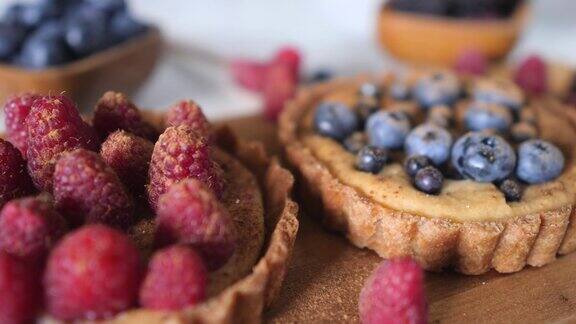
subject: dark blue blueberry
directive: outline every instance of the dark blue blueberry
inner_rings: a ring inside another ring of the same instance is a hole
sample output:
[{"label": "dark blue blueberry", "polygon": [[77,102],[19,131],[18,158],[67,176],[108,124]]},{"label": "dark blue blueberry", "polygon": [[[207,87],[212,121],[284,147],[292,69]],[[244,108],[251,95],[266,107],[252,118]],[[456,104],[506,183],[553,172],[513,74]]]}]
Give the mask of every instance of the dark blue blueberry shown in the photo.
[{"label": "dark blue blueberry", "polygon": [[413,90],[413,96],[422,107],[426,109],[436,105],[447,105],[451,106],[459,98],[461,90],[459,81],[455,75],[447,72],[434,72],[423,77],[418,80]]},{"label": "dark blue blueberry", "polygon": [[431,161],[426,156],[422,155],[412,155],[414,156],[410,156],[405,160],[404,164],[404,168],[405,172],[411,177],[414,177],[419,170],[425,167],[430,166],[432,165]]},{"label": "dark blue blueberry", "polygon": [[553,180],[560,175],[564,167],[565,160],[563,154],[558,147],[551,143],[543,140],[535,139],[523,142],[518,149],[518,158],[517,177],[528,183],[533,184],[541,183]]},{"label": "dark blue blueberry", "polygon": [[103,10],[109,13],[114,13],[119,12],[126,11],[127,7],[126,1],[124,0],[84,0],[84,2],[98,9]]},{"label": "dark blue blueberry", "polygon": [[451,108],[447,106],[443,105],[432,106],[428,111],[427,122],[434,124],[438,126],[446,128],[453,124],[453,112]]},{"label": "dark blue blueberry", "polygon": [[375,99],[379,100],[383,97],[383,92],[381,88],[378,84],[374,83],[366,82],[361,85],[359,89],[359,95],[363,97],[375,98]]},{"label": "dark blue blueberry", "polygon": [[343,145],[346,150],[351,153],[356,154],[366,145],[366,137],[364,133],[360,132],[355,132],[343,141]]},{"label": "dark blue blueberry", "polygon": [[325,102],[320,104],[316,110],[314,117],[314,125],[317,132],[321,135],[340,141],[344,139],[358,129],[358,119],[355,113],[344,104],[333,102]]},{"label": "dark blue blueberry", "polygon": [[22,7],[21,16],[21,23],[25,26],[30,28],[34,28],[38,26],[47,21],[58,18],[62,13],[60,7],[56,1],[39,1],[41,2],[27,4]]},{"label": "dark blue blueberry", "polygon": [[505,179],[499,186],[500,191],[504,194],[506,201],[510,202],[515,201],[519,201],[521,198],[522,194],[522,190],[521,186],[517,181],[510,179]]},{"label": "dark blue blueberry", "polygon": [[324,69],[319,69],[312,73],[312,74],[309,79],[309,82],[313,83],[317,83],[326,81],[330,80],[333,76],[332,72],[330,70]]},{"label": "dark blue blueberry", "polygon": [[410,123],[408,118],[405,113],[399,112],[379,111],[368,118],[366,125],[366,130],[370,144],[374,146],[389,149],[397,149],[402,148],[406,137],[410,130]]},{"label": "dark blue blueberry", "polygon": [[517,123],[512,126],[510,134],[515,143],[520,143],[537,137],[537,130],[535,126],[527,122],[520,121],[522,122]]},{"label": "dark blue blueberry", "polygon": [[432,166],[428,166],[418,170],[414,178],[414,184],[417,189],[425,193],[430,194],[436,194],[440,193],[442,188],[443,182],[443,175],[439,170]]},{"label": "dark blue blueberry", "polygon": [[34,32],[24,43],[20,55],[17,60],[18,64],[31,69],[40,69],[62,64],[71,61],[73,57],[63,38],[63,30],[60,24],[56,22],[50,22],[43,25]]},{"label": "dark blue blueberry", "polygon": [[391,85],[389,89],[389,93],[392,98],[396,100],[402,101],[410,99],[411,95],[411,89],[409,85],[405,82],[399,80],[397,81],[396,81]]},{"label": "dark blue blueberry", "polygon": [[516,162],[516,156],[511,146],[501,137],[497,135],[490,135],[486,133],[478,132],[469,132],[458,139],[452,149],[451,163],[457,169],[460,174],[466,178],[481,182],[492,182],[501,180],[506,178],[513,172]]},{"label": "dark blue blueberry", "polygon": [[24,4],[20,3],[16,3],[11,5],[5,10],[5,11],[2,18],[2,22],[9,25],[14,26],[19,26],[24,27],[24,25],[22,19],[22,15],[24,7]]},{"label": "dark blue blueberry", "polygon": [[423,155],[427,157],[437,166],[442,164],[447,161],[450,155],[450,150],[452,143],[452,135],[445,129],[433,124],[422,124],[411,131],[406,138],[405,144],[404,146],[407,156],[419,155]]},{"label": "dark blue blueberry", "polygon": [[6,61],[12,58],[16,53],[19,49],[26,35],[26,32],[24,28],[17,25],[8,25],[2,24],[0,27],[0,60]]},{"label": "dark blue blueberry", "polygon": [[389,5],[392,8],[399,11],[414,12],[424,14],[437,15],[441,16],[443,15],[447,15],[449,11],[449,2],[445,0],[391,0]]},{"label": "dark blue blueberry", "polygon": [[478,82],[473,90],[472,96],[475,101],[502,105],[507,107],[517,112],[522,107],[523,99],[522,91],[515,84],[508,80],[502,79],[483,79]]},{"label": "dark blue blueberry", "polygon": [[388,152],[384,149],[368,145],[364,147],[357,153],[356,164],[356,168],[361,171],[368,172],[375,174],[379,173],[382,169],[386,163],[388,159]]},{"label": "dark blue blueberry", "polygon": [[121,11],[114,14],[110,22],[110,29],[111,35],[116,42],[122,42],[129,39],[134,37],[143,33],[148,29],[147,25],[140,22],[133,17],[126,11]]},{"label": "dark blue blueberry", "polygon": [[76,15],[69,18],[66,23],[65,33],[64,33],[66,42],[77,56],[84,56],[93,53],[106,47],[108,38],[106,26],[107,22],[107,17],[102,11],[94,9],[89,14]]},{"label": "dark blue blueberry", "polygon": [[509,109],[498,104],[476,103],[472,103],[471,105],[465,113],[464,122],[468,130],[475,131],[481,131],[487,129],[492,129],[501,133],[507,133],[512,123],[513,119],[512,115]]}]

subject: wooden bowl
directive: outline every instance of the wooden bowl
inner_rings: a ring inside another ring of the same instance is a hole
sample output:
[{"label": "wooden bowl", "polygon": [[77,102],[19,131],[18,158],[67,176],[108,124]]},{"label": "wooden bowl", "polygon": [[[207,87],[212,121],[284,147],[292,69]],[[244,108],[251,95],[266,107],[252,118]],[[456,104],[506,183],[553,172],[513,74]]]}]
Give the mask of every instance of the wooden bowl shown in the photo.
[{"label": "wooden bowl", "polygon": [[378,22],[378,37],[381,44],[389,53],[398,58],[414,64],[452,66],[461,52],[467,49],[472,49],[480,51],[490,59],[494,60],[502,58],[511,50],[523,28],[529,12],[529,5],[521,5],[509,19],[469,19],[447,18],[420,14],[401,12],[392,9],[386,5],[381,11]]},{"label": "wooden bowl", "polygon": [[162,39],[159,29],[155,27],[151,27],[148,32],[131,40],[85,58],[65,65],[39,70],[30,70],[8,65],[0,65],[0,98],[2,102],[9,96],[13,94],[32,91],[44,94],[65,92],[79,104],[82,110],[88,110],[105,91],[112,89],[130,94],[136,90],[150,75],[161,53]]}]

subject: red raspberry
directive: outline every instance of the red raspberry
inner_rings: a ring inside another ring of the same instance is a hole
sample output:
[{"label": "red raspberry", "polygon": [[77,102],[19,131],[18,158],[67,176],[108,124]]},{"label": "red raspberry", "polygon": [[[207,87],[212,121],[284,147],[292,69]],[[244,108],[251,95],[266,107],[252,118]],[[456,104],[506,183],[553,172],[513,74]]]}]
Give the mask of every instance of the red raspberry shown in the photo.
[{"label": "red raspberry", "polygon": [[101,146],[101,156],[105,163],[111,167],[126,186],[135,193],[143,193],[148,179],[148,174],[149,166],[154,146],[152,142],[122,130],[119,130],[109,135],[105,142]]},{"label": "red raspberry", "polygon": [[171,107],[167,112],[166,121],[167,126],[172,126],[189,125],[203,135],[209,137],[211,127],[202,110],[199,105],[192,101],[180,101]]},{"label": "red raspberry", "polygon": [[157,216],[157,229],[156,238],[159,245],[178,243],[190,244],[196,248],[203,256],[209,269],[214,270],[224,265],[234,252],[236,245],[236,235],[235,226],[228,212],[217,200],[207,187],[197,180],[193,179],[187,179],[171,186],[168,192],[161,196],[158,203]]},{"label": "red raspberry", "polygon": [[139,285],[141,277],[140,258],[137,250],[127,236],[120,232],[102,225],[87,225],[65,236],[56,247],[49,257],[46,270],[44,274],[44,280],[47,308],[50,314],[62,320],[71,320],[86,319],[90,320],[108,318],[135,305],[137,301]]},{"label": "red raspberry", "polygon": [[297,85],[292,72],[289,66],[285,64],[273,64],[268,70],[266,74],[265,83],[263,92],[264,98],[264,116],[270,120],[276,120],[283,109],[286,102],[293,97],[296,91]]},{"label": "red raspberry", "polygon": [[455,65],[455,69],[458,73],[472,75],[482,75],[486,73],[488,67],[488,63],[485,55],[481,52],[475,49],[471,49],[462,52],[458,57]]},{"label": "red raspberry", "polygon": [[105,93],[96,105],[94,113],[93,124],[101,138],[105,138],[111,133],[117,130],[122,129],[144,138],[154,141],[158,138],[158,132],[154,127],[142,119],[139,109],[123,94],[109,91]]},{"label": "red raspberry", "polygon": [[42,260],[57,241],[65,234],[67,226],[62,216],[55,211],[51,203],[46,199],[37,197],[9,201],[0,212],[0,248],[13,255],[24,258],[28,260]]},{"label": "red raspberry", "polygon": [[25,121],[30,111],[32,104],[39,96],[35,94],[25,93],[20,95],[9,98],[6,103],[4,108],[5,116],[6,133],[8,138],[20,151],[24,155],[26,154],[27,146],[27,131]]},{"label": "red raspberry", "polygon": [[167,128],[156,143],[152,157],[149,174],[150,182],[148,189],[148,194],[150,203],[155,209],[159,196],[166,192],[171,185],[187,178],[194,178],[202,181],[219,196],[223,193],[223,182],[220,168],[215,162],[211,160],[211,150],[209,146],[208,139],[193,128],[187,125]]},{"label": "red raspberry", "polygon": [[76,226],[86,223],[102,223],[125,229],[134,222],[134,207],[132,199],[125,189],[118,177],[111,168],[104,163],[98,154],[82,149],[62,154],[56,165],[54,175],[54,195],[57,207],[72,225]]},{"label": "red raspberry", "polygon": [[28,146],[27,150],[28,168],[35,185],[40,189],[51,192],[55,162],[61,153],[79,148],[98,150],[99,142],[93,129],[83,121],[74,103],[65,96],[48,96],[37,99],[33,104],[29,115],[26,120],[28,135]]},{"label": "red raspberry", "polygon": [[175,245],[159,251],[155,253],[150,262],[147,273],[140,290],[140,304],[146,308],[166,310],[179,310],[188,306],[192,306],[203,301],[206,297],[207,280],[208,275],[202,259],[192,248],[182,245]]},{"label": "red raspberry", "polygon": [[259,92],[263,91],[265,75],[267,70],[267,64],[245,60],[236,60],[231,63],[230,67],[231,73],[233,77],[237,84],[248,90]]},{"label": "red raspberry", "polygon": [[41,288],[36,269],[30,266],[30,264],[19,259],[4,252],[0,251],[0,323],[5,324],[18,324],[32,322],[39,308],[41,301],[41,295],[38,293]]},{"label": "red raspberry", "polygon": [[26,170],[26,163],[23,159],[19,151],[10,143],[4,140],[0,139],[0,207],[10,200],[30,194],[34,192],[34,190],[31,179]]},{"label": "red raspberry", "polygon": [[360,294],[359,305],[360,320],[364,323],[427,323],[427,304],[424,291],[424,275],[422,270],[416,262],[409,258],[384,261],[372,274],[366,282]]},{"label": "red raspberry", "polygon": [[544,62],[542,58],[536,55],[532,55],[525,59],[519,66],[515,74],[515,82],[528,93],[534,95],[540,95],[546,92],[548,80],[546,63]]},{"label": "red raspberry", "polygon": [[273,65],[278,64],[284,65],[288,67],[291,73],[292,79],[295,83],[298,82],[300,68],[301,62],[301,55],[299,51],[295,48],[291,47],[284,47],[277,52],[273,61]]}]

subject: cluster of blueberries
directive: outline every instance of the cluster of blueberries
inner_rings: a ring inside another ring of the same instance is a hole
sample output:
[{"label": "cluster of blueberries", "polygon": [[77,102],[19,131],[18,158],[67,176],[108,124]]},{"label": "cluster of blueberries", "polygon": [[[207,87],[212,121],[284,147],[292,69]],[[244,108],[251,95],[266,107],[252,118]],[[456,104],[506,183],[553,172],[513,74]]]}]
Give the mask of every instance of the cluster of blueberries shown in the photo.
[{"label": "cluster of blueberries", "polygon": [[450,17],[475,18],[490,18],[509,17],[523,0],[391,0],[389,5],[395,10]]},{"label": "cluster of blueberries", "polygon": [[[441,191],[444,177],[442,170],[454,178],[465,178],[480,182],[497,183],[509,202],[521,199],[521,182],[532,184],[547,182],[559,176],[564,167],[564,154],[552,143],[537,138],[534,115],[520,113],[523,99],[515,87],[502,81],[485,84],[475,89],[465,115],[464,124],[468,131],[453,142],[453,134],[448,128],[453,122],[453,105],[462,97],[462,88],[457,77],[447,72],[433,72],[419,79],[413,87],[400,80],[391,85],[388,90],[390,96],[396,100],[415,100],[425,112],[427,116],[426,122],[412,128],[410,115],[400,110],[380,110],[382,89],[375,84],[367,83],[360,86],[358,104],[352,109],[341,103],[328,101],[320,103],[314,115],[314,126],[317,133],[341,142],[345,149],[357,155],[356,168],[364,172],[379,173],[390,158],[389,152],[403,149],[406,157],[404,165],[407,174],[411,177],[416,188],[426,193],[437,194]],[[518,144],[516,151],[506,138]]]},{"label": "cluster of blueberries", "polygon": [[103,50],[127,40],[146,31],[148,27],[134,18],[128,10],[125,0],[38,0],[34,2],[17,3],[8,7],[4,13],[0,22],[0,62],[12,64],[31,69],[40,69],[67,63]]}]

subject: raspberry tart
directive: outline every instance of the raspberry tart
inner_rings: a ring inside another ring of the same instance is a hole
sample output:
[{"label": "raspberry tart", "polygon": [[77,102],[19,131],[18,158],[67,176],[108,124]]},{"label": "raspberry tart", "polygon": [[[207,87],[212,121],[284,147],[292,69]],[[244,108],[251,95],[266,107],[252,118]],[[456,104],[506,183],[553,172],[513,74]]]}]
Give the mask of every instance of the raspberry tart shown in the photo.
[{"label": "raspberry tart", "polygon": [[275,159],[268,158],[261,143],[240,141],[228,127],[216,128],[208,122],[199,106],[191,101],[183,101],[170,108],[168,115],[143,114],[124,94],[109,92],[97,103],[93,116],[81,117],[74,102],[63,96],[44,96],[27,94],[11,99],[5,109],[12,115],[7,120],[7,140],[1,139],[0,232],[0,298],[11,301],[0,306],[0,323],[101,321],[123,323],[200,322],[204,323],[259,322],[263,311],[278,293],[290,259],[298,226],[297,206],[290,198],[293,178]]},{"label": "raspberry tart", "polygon": [[362,77],[337,80],[303,89],[287,107],[280,120],[279,137],[285,148],[287,158],[300,177],[304,205],[330,229],[343,232],[355,246],[372,249],[385,258],[411,256],[427,270],[436,270],[451,267],[464,274],[482,274],[492,269],[505,273],[519,271],[527,265],[542,266],[555,260],[558,255],[569,253],[576,249],[576,221],[573,214],[576,184],[576,166],[573,157],[576,138],[576,119],[561,105],[553,100],[528,98],[514,83],[504,79],[482,79],[462,78],[447,71],[420,71],[399,75],[387,75],[381,78]]}]

